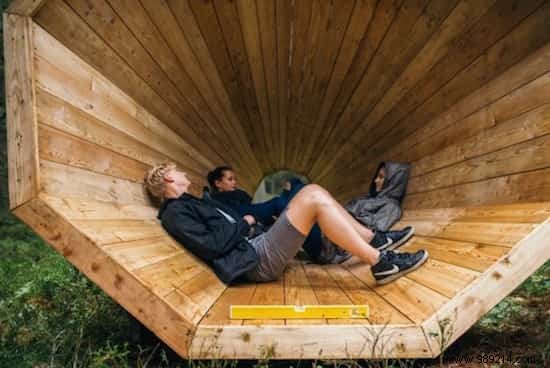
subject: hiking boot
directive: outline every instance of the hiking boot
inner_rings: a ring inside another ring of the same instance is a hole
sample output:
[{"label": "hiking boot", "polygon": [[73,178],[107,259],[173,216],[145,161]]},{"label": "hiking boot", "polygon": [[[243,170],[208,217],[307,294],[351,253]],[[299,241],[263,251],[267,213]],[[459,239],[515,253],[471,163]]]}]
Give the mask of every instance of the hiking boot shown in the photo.
[{"label": "hiking boot", "polygon": [[380,252],[379,262],[371,267],[371,271],[378,285],[382,285],[390,282],[420,267],[428,258],[428,253],[426,250],[422,250],[412,253],[403,252],[403,253],[394,252],[390,250]]},{"label": "hiking boot", "polygon": [[411,238],[414,234],[414,227],[408,226],[403,229],[398,231],[388,231],[386,232],[376,231],[374,237],[371,242],[370,245],[379,250],[394,250],[402,245]]}]

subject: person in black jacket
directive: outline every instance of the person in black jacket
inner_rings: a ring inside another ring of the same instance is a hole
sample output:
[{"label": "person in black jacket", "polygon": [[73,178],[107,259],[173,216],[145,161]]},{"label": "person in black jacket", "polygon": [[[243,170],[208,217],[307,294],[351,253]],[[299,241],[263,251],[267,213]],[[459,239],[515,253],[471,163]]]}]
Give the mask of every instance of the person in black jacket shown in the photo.
[{"label": "person in black jacket", "polygon": [[275,280],[282,275],[287,264],[291,261],[316,221],[328,238],[363,261],[371,265],[371,271],[378,284],[385,284],[421,266],[428,259],[428,254],[424,249],[410,254],[391,251],[402,244],[409,230],[382,232],[373,232],[361,225],[323,188],[314,184],[307,185],[296,194],[286,209],[268,231],[252,239],[247,238],[250,227],[255,221],[254,217],[249,215],[242,217],[230,208],[213,199],[199,199],[188,193],[190,182],[185,173],[177,169],[173,163],[157,165],[147,173],[144,182],[146,189],[154,196],[163,200],[158,216],[167,232],[186,248],[209,265],[220,279],[228,285],[244,279],[258,282]]},{"label": "person in black jacket", "polygon": [[293,179],[287,182],[288,186],[281,195],[264,202],[258,203],[252,203],[252,197],[245,191],[237,187],[237,179],[236,174],[231,166],[219,166],[208,173],[207,178],[209,185],[211,198],[230,206],[242,216],[247,215],[252,215],[256,220],[267,226],[271,226],[275,220],[284,210],[292,198],[304,185],[299,179]]},{"label": "person in black jacket", "polygon": [[[252,215],[262,230],[265,227],[270,227],[285,209],[295,194],[305,186],[303,182],[296,178],[291,179],[285,183],[285,188],[282,194],[264,202],[258,203],[252,203],[252,197],[246,192],[237,187],[237,176],[231,166],[219,166],[208,173],[207,178],[209,185],[211,198],[223,203],[238,212],[240,216]],[[328,263],[321,257],[322,235],[319,227],[316,223],[312,228],[302,245],[302,247],[312,261],[319,263]],[[330,263],[340,263],[346,260],[352,255],[346,253],[342,256],[337,255],[332,258]]]}]

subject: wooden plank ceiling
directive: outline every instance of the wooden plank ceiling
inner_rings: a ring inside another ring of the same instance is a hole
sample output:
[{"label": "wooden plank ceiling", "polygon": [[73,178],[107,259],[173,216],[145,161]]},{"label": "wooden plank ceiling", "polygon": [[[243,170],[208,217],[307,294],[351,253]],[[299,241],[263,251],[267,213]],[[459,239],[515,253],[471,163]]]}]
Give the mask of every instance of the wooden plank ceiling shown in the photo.
[{"label": "wooden plank ceiling", "polygon": [[[215,164],[227,163],[235,166],[246,188],[252,188],[263,175],[280,168],[292,169],[338,192],[351,194],[365,186],[376,163],[409,137],[452,106],[549,42],[550,6],[543,0],[444,0],[264,0],[48,0],[34,18],[37,23],[113,82]],[[424,149],[415,161],[434,152]]]}]

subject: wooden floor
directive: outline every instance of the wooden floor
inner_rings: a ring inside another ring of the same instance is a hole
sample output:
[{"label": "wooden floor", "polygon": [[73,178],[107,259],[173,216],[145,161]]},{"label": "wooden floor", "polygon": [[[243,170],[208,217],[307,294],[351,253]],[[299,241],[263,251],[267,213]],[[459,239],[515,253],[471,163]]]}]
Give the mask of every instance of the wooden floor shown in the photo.
[{"label": "wooden floor", "polygon": [[[201,325],[291,324],[313,324],[317,325],[332,324],[421,324],[450,299],[470,284],[540,223],[550,216],[550,203],[539,203],[505,206],[409,211],[397,226],[412,225],[416,228],[416,236],[400,249],[406,251],[427,249],[431,257],[424,266],[403,278],[384,286],[376,286],[368,266],[353,258],[341,265],[322,266],[298,261],[289,266],[283,278],[275,282],[227,288],[201,321]],[[229,320],[228,305],[237,304],[367,304],[371,307],[371,314],[368,320],[259,320],[255,321]]]}]

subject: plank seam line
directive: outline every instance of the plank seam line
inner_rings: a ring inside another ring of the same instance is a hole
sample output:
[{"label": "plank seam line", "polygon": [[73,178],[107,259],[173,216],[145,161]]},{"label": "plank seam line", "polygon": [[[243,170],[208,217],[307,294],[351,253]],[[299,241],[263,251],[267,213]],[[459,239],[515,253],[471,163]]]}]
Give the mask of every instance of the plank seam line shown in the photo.
[{"label": "plank seam line", "polygon": [[[175,116],[179,118],[179,122],[184,122],[184,128],[189,129],[195,134],[195,132],[185,120],[180,118],[182,117],[178,112],[178,110],[174,110],[173,106],[160,96],[157,90],[146,81],[142,77],[110,44],[73,8],[70,4],[63,0],[66,6],[68,6],[76,17],[80,19],[83,24],[85,24],[86,28],[94,33],[96,37],[102,41],[105,46],[125,64],[127,68],[133,72],[139,80],[140,80],[147,86],[159,97]],[[165,123],[154,113],[137,101],[132,98],[137,104],[149,114],[154,117],[177,136],[181,138],[181,136],[170,126]],[[97,70],[94,66],[85,61],[81,56],[64,45],[62,45],[66,48],[73,54],[75,55],[89,67],[98,74],[107,79],[105,75]],[[185,141],[185,143],[191,147],[195,152],[201,152],[194,145]],[[209,161],[213,161],[211,157],[203,155],[203,158]],[[124,92],[125,95],[130,96],[123,90],[117,86],[117,89]]]},{"label": "plank seam line", "polygon": [[[441,90],[451,82],[462,72],[472,65],[478,60],[483,57],[487,50],[488,50],[498,43],[512,32],[524,21],[532,15],[544,5],[542,2],[537,8],[517,22],[516,26],[511,29],[493,43],[486,48],[471,62],[452,76],[441,86],[433,93],[410,110],[400,119],[395,122],[392,127],[382,134],[386,136],[390,134],[394,130],[413,113],[416,111]],[[492,79],[493,80],[523,60],[523,58],[511,65]],[[362,156],[366,156],[368,157],[373,148],[369,147],[366,151],[358,153]],[[381,157],[389,150],[387,149],[374,157]],[[410,136],[415,132],[423,126],[421,126],[407,135]],[[346,165],[346,170],[351,165],[355,162],[351,162]],[[323,180],[326,176],[326,174],[318,178],[318,180]],[[480,22],[476,22],[466,32],[470,31],[471,28]],[[435,118],[448,110],[448,109],[433,117]],[[410,89],[413,91],[418,83]],[[433,121],[432,117],[428,122]],[[380,120],[383,121],[384,117]],[[458,102],[464,99],[462,98]]]},{"label": "plank seam line", "polygon": [[[453,162],[453,163],[436,168],[417,175],[411,176],[411,179],[416,178],[421,178],[432,173],[456,166],[481,157],[486,156],[503,151],[512,147],[525,144],[529,142],[550,136],[550,132],[527,138],[529,139],[524,140],[515,142],[498,148],[492,151],[487,152],[477,155],[466,158],[462,160]],[[436,153],[435,153],[429,156],[436,156]],[[414,192],[411,194],[418,193],[422,193],[420,192]],[[543,106],[538,106],[536,109]],[[463,183],[469,183],[468,181]],[[473,138],[472,136],[468,138]],[[454,185],[459,185],[458,183]],[[485,130],[481,132],[480,133],[484,132]],[[550,104],[547,105],[550,106]]]},{"label": "plank seam line", "polygon": [[[365,67],[354,88],[353,88],[347,101],[343,107],[341,112],[333,119],[333,123],[324,128],[328,128],[328,132],[320,147],[324,147],[317,156],[319,158],[314,162],[319,162],[326,150],[324,149],[329,145],[327,144],[333,137],[333,132],[337,124],[350,102],[352,97],[355,93],[360,83],[364,78],[370,67],[372,61],[381,46],[384,42],[388,34],[400,12],[405,2],[402,0],[391,21],[388,25],[381,39],[372,54],[368,63]],[[332,103],[326,118],[328,120],[334,107],[334,105],[342,91],[342,86],[345,84],[346,78],[349,74],[349,67],[345,75],[343,82],[341,83],[335,98]],[[359,49],[357,49],[351,62],[350,67],[356,63]],[[370,32],[372,24],[372,20],[368,26],[361,41],[363,41],[366,35]],[[378,3],[371,18],[375,18],[376,12],[380,3]],[[320,181],[325,175],[322,176],[318,174],[315,180]]]},{"label": "plank seam line", "polygon": [[[335,68],[343,47],[353,16],[359,6],[359,2],[356,2],[353,7],[347,20],[346,27],[342,34],[341,40],[333,61],[330,72],[327,76],[326,85],[322,92],[322,94],[319,98],[319,107],[313,115],[315,119],[312,121],[319,121],[320,114],[323,106],[330,83],[333,79]],[[304,166],[304,171],[309,172],[316,161],[314,154],[318,139],[311,141],[306,148],[306,152],[310,154],[304,158],[305,165]],[[368,26],[367,24],[366,31],[373,19],[376,5],[372,10]],[[318,126],[319,131],[323,131],[326,120],[325,118],[319,128]],[[320,134],[317,138],[321,138]]]},{"label": "plank seam line", "polygon": [[501,178],[508,178],[514,176],[531,173],[538,171],[544,171],[550,169],[550,164],[547,164],[548,166],[541,167],[533,169],[521,170],[503,175],[497,176],[491,176],[477,180],[463,182],[452,185],[448,185],[424,191],[415,192],[413,193],[409,193],[410,197],[411,196],[419,195],[427,193],[431,193],[435,191],[449,189],[455,187],[483,182]]},{"label": "plank seam line", "polygon": [[[39,201],[47,207],[47,208],[58,216],[70,227],[77,233],[84,237],[85,239],[93,245],[110,260],[110,261],[124,269],[130,276],[134,278],[137,283],[146,290],[154,295],[156,295],[135,273],[127,268],[127,267],[120,263],[107,252],[96,244],[96,242],[87,235],[83,233],[62,213],[58,211],[53,207],[46,201],[41,198],[38,198]],[[174,310],[183,320],[190,331],[196,328],[192,323],[188,321],[178,312]],[[173,310],[173,309],[164,299],[159,297],[159,298],[166,308]]]},{"label": "plank seam line", "polygon": [[448,242],[463,243],[468,243],[474,245],[479,245],[483,246],[496,247],[509,249],[513,248],[514,245],[506,245],[491,243],[475,241],[476,240],[458,240],[455,238],[447,238],[439,236],[425,235],[417,234],[417,237],[438,240],[443,240]]},{"label": "plank seam line", "polygon": [[[50,95],[82,113],[89,117],[94,121],[107,128],[115,130],[117,134],[125,137],[143,146],[157,154],[175,162],[182,167],[184,167],[187,171],[191,171],[199,177],[202,177],[202,175],[177,159],[150,146],[129,134],[121,130],[114,126],[108,124],[104,121],[90,114],[85,110],[84,110],[61,97],[60,97],[48,90],[48,87],[37,83],[37,89],[46,94]],[[117,154],[144,164],[150,166],[151,164],[130,156],[125,153],[116,151],[114,149],[101,145],[86,138],[65,130],[61,129],[56,126],[44,121],[44,119],[38,119],[38,124],[84,141],[90,144]],[[136,120],[140,126],[145,126],[142,124],[136,118]],[[175,143],[167,142],[172,145]],[[168,128],[163,122],[162,124]]]},{"label": "plank seam line", "polygon": [[353,276],[367,288],[369,289],[376,294],[393,308],[405,318],[409,320],[412,325],[418,326],[418,324],[414,321],[404,312],[387,299],[382,293],[380,293],[378,288],[372,288],[366,284],[363,280],[356,275],[353,271],[349,270],[349,267],[345,266],[343,267],[349,271]]},{"label": "plank seam line", "polygon": [[[176,84],[166,73],[162,66],[161,67],[156,58],[152,56],[150,51],[143,43],[140,37],[136,36],[133,30],[111,4],[109,0],[107,0],[107,4],[115,14],[116,14],[120,21],[132,35],[143,49],[153,61],[153,62],[159,69],[168,82],[178,93],[178,99],[183,98],[195,115],[198,122],[205,126],[210,132],[220,146],[226,149],[226,153],[234,151],[224,146],[224,141],[218,142],[220,136],[215,133],[211,126],[201,115],[196,108],[179,88]],[[218,159],[223,159],[224,155],[218,152],[219,148],[215,145],[207,144],[210,149],[218,155]],[[192,128],[197,125],[194,122],[190,121],[188,125],[190,129],[194,131],[197,136],[201,137],[198,131]],[[205,100],[201,93],[198,91],[202,99]],[[157,31],[156,26],[151,20],[151,22]],[[192,80],[191,81],[196,90],[197,89]],[[208,109],[211,113],[210,107],[206,102],[206,105],[210,108]],[[164,37],[160,34],[160,35],[164,41]],[[148,13],[145,11],[149,19]],[[130,65],[127,61],[126,65]],[[184,109],[181,113],[185,113]],[[169,46],[167,47],[172,51]],[[203,143],[207,143],[204,140]]]},{"label": "plank seam line", "polygon": [[[404,117],[395,122],[395,123],[384,135],[390,134],[400,123],[408,118],[411,114],[417,110],[452,81],[462,72],[472,65],[478,60],[482,58],[486,53],[486,52],[497,44],[516,29],[518,27],[527,19],[534,14],[542,7],[544,6],[544,2],[543,2],[533,10],[533,11],[517,21],[516,25],[507,32],[506,32],[493,43],[489,45],[476,57],[468,64],[458,71],[452,76],[439,88],[433,93],[405,114]],[[508,70],[522,60],[519,60],[513,64],[509,67],[504,70],[501,74]],[[469,32],[475,26],[480,22],[478,21],[469,28],[465,33]],[[363,154],[369,154],[367,153],[373,150],[369,148],[367,152]],[[414,90],[417,84],[410,90]],[[434,68],[432,67],[430,71]],[[415,132],[413,131],[411,134]]]}]

